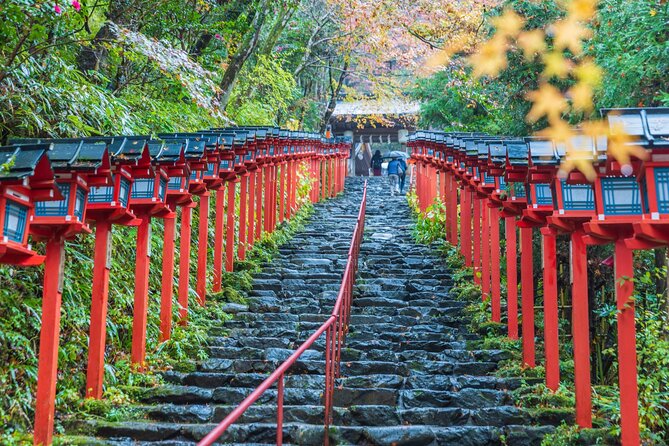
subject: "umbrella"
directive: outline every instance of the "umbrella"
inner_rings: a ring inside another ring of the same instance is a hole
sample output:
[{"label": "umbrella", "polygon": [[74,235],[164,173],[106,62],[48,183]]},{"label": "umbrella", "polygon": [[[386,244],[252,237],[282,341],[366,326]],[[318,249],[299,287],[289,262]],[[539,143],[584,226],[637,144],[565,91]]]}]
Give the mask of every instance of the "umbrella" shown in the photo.
[{"label": "umbrella", "polygon": [[394,150],[396,151],[391,151],[387,156],[391,158],[408,158],[409,156],[408,154],[402,151]]}]

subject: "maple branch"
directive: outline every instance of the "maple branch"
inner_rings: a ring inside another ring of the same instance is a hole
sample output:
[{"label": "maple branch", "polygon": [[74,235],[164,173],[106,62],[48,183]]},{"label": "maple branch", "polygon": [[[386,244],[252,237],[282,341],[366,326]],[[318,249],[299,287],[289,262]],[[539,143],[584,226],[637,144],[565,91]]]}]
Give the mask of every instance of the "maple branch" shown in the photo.
[{"label": "maple branch", "polygon": [[443,45],[439,45],[435,43],[428,40],[428,39],[414,31],[408,26],[403,24],[403,28],[411,35],[415,37],[422,42],[426,44],[432,49],[443,49]]}]

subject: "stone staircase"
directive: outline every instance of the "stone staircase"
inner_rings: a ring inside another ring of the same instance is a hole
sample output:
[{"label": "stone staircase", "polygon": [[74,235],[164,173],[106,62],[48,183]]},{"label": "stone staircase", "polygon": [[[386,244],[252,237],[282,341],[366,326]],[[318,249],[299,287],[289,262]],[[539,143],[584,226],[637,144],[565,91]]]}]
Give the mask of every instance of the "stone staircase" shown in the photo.
[{"label": "stone staircase", "polygon": [[[477,338],[467,331],[462,302],[449,299],[450,276],[435,252],[413,242],[411,234],[412,219],[404,198],[387,196],[385,179],[370,179],[365,237],[361,251],[359,276],[354,297],[350,331],[342,357],[342,378],[337,381],[334,397],[334,422],[329,434],[333,445],[538,445],[552,426],[541,426],[529,413],[512,405],[509,391],[521,384],[519,380],[495,378],[492,374],[505,352],[494,350],[467,350],[466,342]],[[142,397],[145,419],[113,423],[88,421],[75,424],[72,431],[98,437],[101,444],[134,444],[191,445],[212,429],[329,316],[338,291],[362,190],[362,180],[349,178],[346,195],[319,205],[307,228],[281,249],[281,255],[256,277],[247,305],[230,305],[237,316],[210,334],[211,358],[199,364],[195,373],[167,373],[168,385],[147,391]],[[284,442],[288,444],[323,445],[324,335],[311,350],[307,350],[285,379]],[[220,440],[225,444],[273,444],[276,437],[275,388],[263,395]]]}]

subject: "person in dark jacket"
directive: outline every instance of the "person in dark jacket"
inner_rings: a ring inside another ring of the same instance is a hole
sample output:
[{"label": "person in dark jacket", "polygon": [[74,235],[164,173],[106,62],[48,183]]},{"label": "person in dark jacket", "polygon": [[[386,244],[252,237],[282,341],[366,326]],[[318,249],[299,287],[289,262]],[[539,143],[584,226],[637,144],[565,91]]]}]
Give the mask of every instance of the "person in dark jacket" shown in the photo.
[{"label": "person in dark jacket", "polygon": [[403,169],[402,164],[398,158],[393,158],[388,165],[388,175],[390,183],[390,188],[391,196],[393,196],[400,193],[399,184],[399,179],[404,173],[405,169]]},{"label": "person in dark jacket", "polygon": [[373,171],[373,175],[376,176],[381,176],[382,172],[382,168],[383,158],[379,149],[375,153],[371,160],[371,166]]},{"label": "person in dark jacket", "polygon": [[404,158],[400,158],[399,161],[401,165],[403,172],[399,177],[399,185],[400,193],[403,193],[407,171],[407,164]]}]

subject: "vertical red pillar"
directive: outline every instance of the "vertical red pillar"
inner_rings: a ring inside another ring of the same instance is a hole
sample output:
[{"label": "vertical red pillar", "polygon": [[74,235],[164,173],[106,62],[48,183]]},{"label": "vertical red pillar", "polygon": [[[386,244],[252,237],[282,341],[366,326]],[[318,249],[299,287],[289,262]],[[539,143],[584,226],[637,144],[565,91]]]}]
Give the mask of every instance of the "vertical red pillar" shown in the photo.
[{"label": "vertical red pillar", "polygon": [[507,274],[507,301],[508,323],[508,337],[514,340],[518,339],[518,306],[517,267],[517,241],[515,217],[505,217],[506,248]]},{"label": "vertical red pillar", "polygon": [[583,239],[584,233],[582,229],[578,229],[571,234],[572,251],[571,256],[573,282],[572,287],[572,332],[574,356],[574,382],[576,402],[576,421],[579,427],[592,427],[591,382],[590,375],[590,348],[588,291],[587,272],[587,249]]},{"label": "vertical red pillar", "polygon": [[200,196],[199,208],[198,247],[197,267],[196,292],[198,295],[198,301],[200,305],[204,305],[206,298],[207,257],[208,245],[209,204],[210,192],[207,191]]},{"label": "vertical red pillar", "polygon": [[490,228],[491,242],[490,246],[491,252],[491,290],[492,298],[491,302],[492,318],[493,322],[501,322],[501,277],[500,267],[501,259],[500,236],[499,230],[500,216],[499,209],[495,207],[490,210],[491,215],[490,220]]},{"label": "vertical red pillar", "polygon": [[293,173],[293,167],[291,162],[289,162],[285,165],[286,167],[286,198],[285,196],[286,202],[284,210],[284,220],[289,220],[292,216],[292,193],[295,186],[295,181]]},{"label": "vertical red pillar", "polygon": [[451,174],[447,172],[443,172],[442,179],[443,179],[442,194],[442,199],[445,206],[446,212],[445,218],[446,232],[446,240],[451,243],[453,238],[452,232],[453,226],[453,218],[455,211],[452,206],[451,193],[452,182],[451,178]]},{"label": "vertical red pillar", "polygon": [[241,180],[239,202],[239,227],[237,251],[238,258],[242,261],[245,260],[246,248],[246,244],[247,200],[248,174],[244,173],[239,180]]},{"label": "vertical red pillar", "polygon": [[543,244],[543,271],[544,303],[544,332],[545,364],[546,386],[553,391],[557,390],[560,379],[559,362],[558,305],[557,282],[556,234],[555,230],[546,227],[541,229]]},{"label": "vertical red pillar", "polygon": [[264,179],[264,196],[265,200],[264,207],[264,229],[266,233],[271,233],[271,199],[270,184],[272,172],[271,164],[267,166],[267,170]]},{"label": "vertical red pillar", "polygon": [[225,194],[224,189],[222,186],[216,193],[215,210],[216,208],[215,217],[214,253],[214,275],[212,288],[213,292],[220,292],[222,289],[223,254],[223,235],[224,231],[225,205]]},{"label": "vertical red pillar", "polygon": [[[287,177],[286,172],[287,164],[282,162],[280,173],[279,198],[279,222],[283,222],[286,215],[286,202],[285,198],[286,192],[286,187]],[[290,183],[288,180],[288,184],[290,188]]]},{"label": "vertical red pillar", "polygon": [[271,169],[270,196],[270,223],[271,221],[270,231],[274,232],[276,225],[277,199],[277,179],[278,165],[274,165]]},{"label": "vertical red pillar", "polygon": [[522,227],[520,231],[521,241],[521,297],[522,319],[522,328],[523,360],[524,366],[535,368],[535,349],[534,304],[534,293],[533,248],[532,244],[533,228]]},{"label": "vertical red pillar", "polygon": [[321,182],[321,187],[320,200],[318,201],[325,199],[326,197],[326,190],[328,178],[327,177],[327,159],[324,158],[321,162],[320,164]]},{"label": "vertical red pillar", "polygon": [[160,317],[160,326],[159,341],[163,342],[170,339],[172,324],[172,308],[174,269],[175,235],[176,219],[176,214],[171,211],[170,215],[164,218],[164,237],[162,267],[161,290]]},{"label": "vertical red pillar", "polygon": [[89,333],[89,345],[86,388],[86,397],[98,399],[102,397],[104,369],[104,355],[106,339],[106,323],[108,307],[108,289],[110,264],[109,259],[109,251],[111,239],[111,223],[99,220],[96,224],[95,241],[95,249],[93,269],[92,297],[91,306],[91,317]]},{"label": "vertical red pillar", "polygon": [[227,193],[226,226],[226,272],[232,272],[234,268],[234,245],[235,239],[234,235],[235,231],[235,200],[237,179],[228,183]]},{"label": "vertical red pillar", "polygon": [[635,322],[635,307],[632,299],[634,290],[632,279],[634,274],[633,261],[633,252],[626,247],[624,240],[617,240],[615,244],[615,282],[618,330],[618,356],[621,418],[620,422],[622,446],[640,445],[638,402],[637,365]]},{"label": "vertical red pillar", "polygon": [[191,233],[192,211],[192,204],[182,208],[182,212],[180,232],[180,248],[179,271],[178,296],[179,310],[179,323],[183,325],[187,322],[188,310],[190,267]]},{"label": "vertical red pillar", "polygon": [[247,249],[249,250],[253,247],[254,239],[253,239],[255,231],[254,229],[255,217],[254,213],[255,205],[255,186],[254,188],[256,173],[255,171],[251,171],[249,176],[248,183],[248,202],[247,213],[248,217],[247,230]]},{"label": "vertical red pillar", "polygon": [[146,343],[146,330],[148,306],[148,292],[150,257],[150,217],[146,215],[139,216],[141,221],[137,230],[135,279],[134,300],[132,332],[132,338],[131,361],[134,366],[141,370],[145,359]]},{"label": "vertical red pillar", "polygon": [[451,172],[450,176],[450,194],[449,198],[451,202],[452,215],[451,224],[451,244],[455,246],[457,245],[459,240],[458,231],[458,189],[456,180],[453,174]]},{"label": "vertical red pillar", "polygon": [[256,190],[256,204],[255,202],[256,210],[255,239],[257,240],[261,238],[262,231],[263,227],[263,209],[262,211],[263,195],[262,187],[263,181],[263,175],[265,171],[265,166],[261,167],[263,168],[257,171],[256,178],[254,186]]},{"label": "vertical red pillar", "polygon": [[34,433],[34,445],[51,445],[53,436],[59,341],[62,294],[62,275],[64,251],[64,242],[58,235],[47,241],[44,274],[44,282],[39,351]]},{"label": "vertical red pillar", "polygon": [[473,247],[473,258],[474,278],[474,282],[481,285],[481,201],[474,192],[472,195],[473,199],[473,217],[472,221]]},{"label": "vertical red pillar", "polygon": [[294,216],[297,211],[296,207],[297,205],[297,189],[299,186],[298,175],[298,167],[305,164],[299,164],[295,162],[291,162],[290,164],[291,186],[288,192],[289,196],[289,200],[288,211],[290,217]]},{"label": "vertical red pillar", "polygon": [[472,235],[471,218],[472,207],[471,206],[471,193],[465,189],[461,189],[461,243],[461,247],[465,260],[465,265],[469,267],[473,266],[471,239]]},{"label": "vertical red pillar", "polygon": [[336,195],[335,186],[335,164],[336,160],[331,158],[330,163],[330,182],[329,197],[331,198],[335,196]]},{"label": "vertical red pillar", "polygon": [[486,198],[481,200],[481,216],[482,214],[481,223],[482,230],[481,249],[481,257],[482,267],[481,271],[482,287],[482,296],[484,300],[490,298],[491,283],[490,282],[490,221],[489,214],[488,199]]}]

